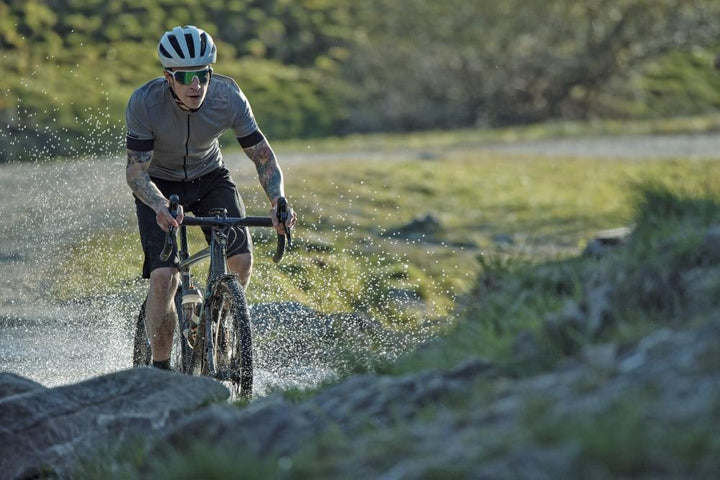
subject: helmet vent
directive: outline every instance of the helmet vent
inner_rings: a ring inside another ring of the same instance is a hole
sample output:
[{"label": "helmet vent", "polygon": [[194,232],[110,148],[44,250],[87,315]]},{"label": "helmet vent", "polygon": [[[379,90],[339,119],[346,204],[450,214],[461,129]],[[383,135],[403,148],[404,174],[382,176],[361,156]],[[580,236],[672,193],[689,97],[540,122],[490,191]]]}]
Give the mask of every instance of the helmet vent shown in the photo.
[{"label": "helmet vent", "polygon": [[193,36],[191,34],[187,33],[186,32],[185,37],[186,44],[188,48],[190,57],[194,58],[196,54],[195,51],[195,44],[193,40]]},{"label": "helmet vent", "polygon": [[172,35],[168,36],[169,41],[176,53],[180,58],[185,58],[183,51],[176,37]]},{"label": "helmet vent", "polygon": [[200,36],[200,55],[205,55],[207,51],[207,35],[203,32]]}]

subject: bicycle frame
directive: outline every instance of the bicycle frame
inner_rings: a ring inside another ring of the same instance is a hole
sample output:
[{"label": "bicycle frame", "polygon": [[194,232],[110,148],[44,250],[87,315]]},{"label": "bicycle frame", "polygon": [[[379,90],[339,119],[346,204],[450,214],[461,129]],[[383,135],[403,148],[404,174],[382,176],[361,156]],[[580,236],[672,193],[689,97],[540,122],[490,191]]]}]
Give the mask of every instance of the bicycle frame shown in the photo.
[{"label": "bicycle frame", "polygon": [[[245,398],[251,398],[253,377],[252,338],[250,327],[250,314],[243,288],[238,279],[229,270],[226,257],[229,235],[233,227],[273,227],[275,223],[285,225],[285,235],[278,234],[277,247],[272,260],[277,263],[281,260],[286,248],[291,248],[291,230],[288,223],[291,213],[286,200],[281,197],[276,204],[277,221],[270,217],[227,217],[226,209],[215,209],[210,212],[213,216],[201,217],[187,216],[178,227],[171,227],[166,235],[164,248],[159,256],[162,261],[168,260],[177,246],[178,263],[181,279],[175,298],[178,321],[171,357],[178,370],[188,374],[207,375],[222,381],[230,380],[234,388]],[[151,358],[150,344],[146,335],[144,302],[138,317],[133,348],[133,365],[148,365]],[[209,246],[191,255],[189,251],[187,226],[199,226],[209,228]],[[210,260],[204,298],[194,284],[191,267],[208,256]],[[179,200],[177,195],[171,195],[169,210],[174,217],[178,214]],[[237,230],[239,236],[244,233]]]},{"label": "bicycle frame", "polygon": [[[234,230],[233,227],[273,227],[276,223],[285,226],[285,235],[278,234],[276,250],[272,260],[277,263],[281,260],[286,248],[292,248],[291,229],[287,222],[292,214],[285,199],[280,197],[276,205],[276,219],[269,217],[228,217],[225,209],[210,210],[211,216],[201,217],[185,216],[179,226],[170,228],[166,234],[164,247],[159,256],[162,261],[167,261],[177,248],[178,264],[181,280],[174,299],[179,319],[174,337],[171,360],[179,371],[193,375],[207,375],[222,381],[230,381],[233,387],[246,399],[252,396],[253,371],[252,342],[250,315],[243,286],[229,269],[226,256],[231,231],[243,236],[243,230]],[[133,365],[148,365],[151,359],[150,343],[146,335],[144,302],[138,317],[133,348]],[[206,248],[190,255],[187,228],[190,226],[205,227],[209,242]],[[193,281],[192,266],[209,256],[210,262],[203,296]],[[179,197],[171,194],[169,210],[173,216],[177,216],[179,209]]]},{"label": "bicycle frame", "polygon": [[[195,302],[186,302],[185,298],[188,293],[195,290],[191,270],[192,265],[206,258],[210,257],[210,264],[205,289],[204,299],[208,299],[212,293],[214,285],[217,281],[229,274],[226,254],[228,234],[230,226],[226,224],[221,226],[217,225],[211,226],[211,238],[209,246],[190,256],[187,232],[187,225],[180,225],[179,230],[180,244],[178,250],[179,262],[179,269],[181,273],[181,302],[183,313],[182,317],[178,314],[178,319],[183,318],[185,324],[195,309]],[[205,302],[199,314],[198,325],[205,323],[204,333],[206,338],[204,344],[206,350],[204,354],[207,359],[214,358],[215,341],[211,338],[214,333],[205,319],[210,319],[212,314],[209,304]],[[221,209],[215,212],[217,219],[226,219],[225,211]],[[211,372],[215,373],[215,365],[210,364],[208,368]],[[190,327],[190,325],[181,325],[181,331]],[[188,368],[194,367],[188,364]]]}]

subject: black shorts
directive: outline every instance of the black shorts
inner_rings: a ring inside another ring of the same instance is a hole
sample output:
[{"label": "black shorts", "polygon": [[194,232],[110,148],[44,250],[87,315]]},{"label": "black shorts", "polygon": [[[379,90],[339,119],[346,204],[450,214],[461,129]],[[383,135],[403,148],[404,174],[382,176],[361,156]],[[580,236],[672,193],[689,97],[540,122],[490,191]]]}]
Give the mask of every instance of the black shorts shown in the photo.
[{"label": "black shorts", "polygon": [[[226,208],[229,217],[246,217],[243,201],[227,169],[222,167],[197,179],[186,182],[176,182],[153,178],[152,180],[166,197],[177,193],[185,213],[189,212],[196,216],[207,216],[212,208]],[[135,196],[136,210],[142,247],[144,253],[143,278],[149,278],[152,271],[161,267],[178,267],[177,251],[164,263],[158,258],[164,246],[165,233],[157,224],[154,211]],[[252,240],[247,228],[233,228],[235,234],[230,236],[227,251],[228,257],[242,253],[252,252]],[[206,240],[210,241],[210,233],[209,229],[205,231]]]}]

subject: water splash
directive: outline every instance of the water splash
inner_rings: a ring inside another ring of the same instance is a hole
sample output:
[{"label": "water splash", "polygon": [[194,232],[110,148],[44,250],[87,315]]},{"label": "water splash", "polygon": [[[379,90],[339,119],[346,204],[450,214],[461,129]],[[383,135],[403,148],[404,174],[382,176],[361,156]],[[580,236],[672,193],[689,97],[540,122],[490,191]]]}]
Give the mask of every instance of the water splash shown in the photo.
[{"label": "water splash", "polygon": [[[78,127],[88,133],[82,143],[68,141],[61,126],[41,124],[40,118],[57,118],[73,105],[59,105],[35,114],[18,102],[16,112],[0,135],[0,144],[23,150],[31,162],[0,164],[0,260],[3,274],[0,283],[0,369],[14,372],[52,387],[131,367],[133,321],[147,285],[141,281],[128,286],[121,295],[102,295],[60,302],[47,292],[64,279],[55,277],[59,262],[67,258],[70,246],[82,249],[95,248],[86,241],[100,231],[127,228],[135,223],[132,197],[124,179],[124,159],[120,154],[122,138],[116,135],[118,121],[111,118],[106,106],[86,112]],[[411,332],[398,333],[373,321],[373,308],[383,304],[387,310],[411,310],[420,302],[402,250],[407,240],[390,238],[380,241],[376,234],[361,234],[365,226],[343,213],[362,199],[351,187],[336,185],[338,196],[334,201],[316,198],[309,192],[303,202],[317,207],[313,213],[317,223],[303,226],[310,232],[320,232],[329,224],[343,226],[333,230],[326,243],[340,246],[342,253],[360,261],[363,273],[334,271],[333,282],[371,284],[376,299],[355,298],[355,292],[321,288],[317,302],[330,308],[338,295],[345,304],[354,305],[359,313],[327,314],[286,303],[256,306],[257,317],[255,342],[257,361],[256,396],[280,389],[313,387],[365,364],[391,359],[411,349],[434,334],[434,326],[420,325]],[[227,157],[230,166],[239,166],[240,177],[253,172],[248,160]],[[386,281],[388,274],[407,278],[403,288],[391,287]],[[315,268],[329,268],[320,257],[307,256],[307,262]],[[405,265],[404,272],[387,272],[383,269],[388,263]],[[109,281],[115,273],[99,266],[98,278]],[[75,160],[55,160],[58,145]],[[260,312],[275,308],[275,313],[265,318]],[[385,224],[391,214],[378,218],[372,220]],[[35,136],[41,131],[41,143]],[[381,255],[367,255],[379,250]]]}]

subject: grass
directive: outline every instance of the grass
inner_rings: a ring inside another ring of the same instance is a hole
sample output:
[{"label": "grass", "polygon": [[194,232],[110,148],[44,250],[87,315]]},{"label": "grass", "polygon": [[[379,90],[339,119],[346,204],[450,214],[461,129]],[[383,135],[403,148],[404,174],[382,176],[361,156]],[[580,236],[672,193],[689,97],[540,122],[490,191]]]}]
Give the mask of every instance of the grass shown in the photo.
[{"label": "grass", "polygon": [[[248,293],[251,303],[294,299],[322,312],[363,312],[397,328],[413,328],[429,319],[440,325],[455,306],[454,298],[469,291],[485,261],[506,258],[541,260],[566,258],[577,254],[596,231],[628,224],[632,220],[631,186],[640,181],[660,179],[670,185],[682,185],[688,189],[706,189],[720,169],[718,162],[677,160],[641,161],[583,158],[553,158],[489,153],[479,148],[440,149],[432,155],[395,155],[389,146],[385,158],[367,160],[365,151],[353,151],[354,139],[346,139],[342,161],[301,164],[286,168],[286,189],[301,218],[295,234],[297,248],[278,265],[268,261],[274,242],[267,232],[255,230],[256,258],[254,276]],[[108,236],[86,239],[72,250],[72,259],[62,263],[52,292],[61,299],[79,298],[112,290],[121,291],[136,285],[141,262],[134,219],[129,215],[126,227]],[[250,214],[265,214],[251,208],[266,203],[255,179],[240,184]],[[402,227],[429,216],[439,223],[429,232],[405,232]],[[424,136],[392,136],[391,144],[416,145]],[[457,139],[457,131],[446,135]],[[197,248],[203,244],[195,235]]]},{"label": "grass", "polygon": [[[481,258],[482,272],[471,292],[457,301],[455,315],[461,320],[438,341],[382,369],[387,373],[398,374],[430,368],[450,368],[464,360],[481,356],[500,362],[513,375],[528,375],[552,368],[557,360],[575,353],[583,344],[603,340],[634,341],[664,322],[681,325],[704,320],[713,312],[720,294],[720,274],[714,264],[718,260],[712,252],[700,257],[712,247],[706,240],[708,226],[720,223],[720,196],[706,184],[698,170],[693,177],[690,169],[674,179],[669,175],[661,182],[655,178],[635,184],[629,205],[634,226],[630,245],[609,261],[600,264],[592,257],[571,257],[559,259],[521,259],[517,257],[502,258],[497,255]],[[611,329],[591,334],[576,329],[563,312],[568,306],[582,304],[595,286],[611,285],[606,302],[602,304]],[[557,330],[548,331],[548,319],[557,320]]]}]

